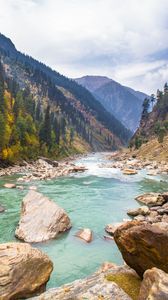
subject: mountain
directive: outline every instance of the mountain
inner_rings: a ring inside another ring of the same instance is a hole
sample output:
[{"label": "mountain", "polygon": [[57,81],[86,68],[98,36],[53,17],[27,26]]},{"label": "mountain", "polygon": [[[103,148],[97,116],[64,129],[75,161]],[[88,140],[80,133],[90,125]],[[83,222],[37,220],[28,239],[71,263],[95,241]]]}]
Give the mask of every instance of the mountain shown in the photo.
[{"label": "mountain", "polygon": [[108,111],[124,124],[124,126],[131,130],[134,133],[137,128],[139,124],[142,109],[142,105],[144,98],[148,96],[143,93],[122,85],[115,81],[106,77],[98,76],[85,76],[74,80],[89,90],[93,95],[106,109]]},{"label": "mountain", "polygon": [[167,82],[164,87],[164,91],[162,92],[158,90],[157,95],[152,104],[153,108],[152,111],[148,111],[151,105],[150,100],[146,99],[143,104],[143,109],[140,123],[139,127],[132,138],[130,142],[130,148],[137,150],[137,155],[143,156],[151,159],[155,158],[162,160],[168,160],[168,155],[167,151],[168,147],[168,87]]},{"label": "mountain", "polygon": [[[6,129],[10,129],[8,143],[4,144],[5,149],[10,150],[12,136],[10,135],[17,121],[14,106],[19,105],[21,121],[29,115],[33,116],[31,121],[35,124],[36,138],[39,144],[39,151],[45,148],[46,154],[49,155],[60,152],[64,154],[80,152],[82,148],[90,149],[96,151],[102,151],[116,149],[126,144],[131,136],[131,132],[124,127],[116,118],[106,111],[104,107],[98,102],[88,90],[69,79],[29,56],[18,51],[11,40],[0,34],[0,50],[1,72],[1,95],[6,107],[1,113],[6,123]],[[26,104],[27,98],[31,98],[31,112],[24,109]],[[27,140],[31,139],[27,131],[24,132],[27,136]],[[49,131],[49,138],[46,131],[46,125]],[[9,122],[7,115],[14,121]],[[22,144],[21,149],[28,147]],[[20,124],[21,128],[28,125]],[[25,137],[23,137],[24,143],[25,141]],[[48,140],[52,139],[52,143]],[[2,146],[0,151],[2,154]]]}]

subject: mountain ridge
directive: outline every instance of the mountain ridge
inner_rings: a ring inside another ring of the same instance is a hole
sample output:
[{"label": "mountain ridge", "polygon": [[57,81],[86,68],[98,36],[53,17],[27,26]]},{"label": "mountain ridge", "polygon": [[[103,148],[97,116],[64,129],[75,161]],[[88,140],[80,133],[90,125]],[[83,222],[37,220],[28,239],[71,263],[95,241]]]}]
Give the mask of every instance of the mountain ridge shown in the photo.
[{"label": "mountain ridge", "polygon": [[96,99],[111,113],[116,116],[117,119],[128,128],[132,131],[135,131],[138,127],[142,110],[142,104],[145,97],[149,97],[146,94],[139,91],[136,91],[129,87],[124,86],[110,78],[103,76],[97,76],[87,75],[80,78],[75,79],[78,83],[84,86],[90,90]]}]

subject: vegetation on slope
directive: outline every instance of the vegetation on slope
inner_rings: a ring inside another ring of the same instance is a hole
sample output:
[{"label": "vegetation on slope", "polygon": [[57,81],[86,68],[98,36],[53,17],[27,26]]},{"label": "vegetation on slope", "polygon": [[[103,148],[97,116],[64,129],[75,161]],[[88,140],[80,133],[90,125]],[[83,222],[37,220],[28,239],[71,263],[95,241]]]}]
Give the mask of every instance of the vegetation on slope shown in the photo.
[{"label": "vegetation on slope", "polygon": [[45,109],[42,110],[40,104],[35,102],[33,96],[28,88],[20,89],[16,82],[9,78],[4,79],[4,73],[2,64],[0,64],[0,140],[0,161],[3,161],[11,163],[23,159],[35,159],[39,155],[54,157],[66,156],[67,154],[81,153],[85,150],[90,150],[89,145],[86,143],[78,136],[76,131],[71,127],[67,127],[67,122],[63,115],[58,111],[57,113],[53,114],[52,110],[48,104]]},{"label": "vegetation on slope", "polygon": [[[163,143],[164,142],[164,138],[168,135],[168,87],[167,82],[164,87],[164,91],[163,92],[158,90],[156,98],[154,97],[156,96],[151,97],[151,100],[147,99],[144,100],[143,107],[142,115],[140,125],[137,131],[133,137],[130,142],[130,148],[135,147],[136,149],[140,148],[142,144],[146,143],[152,139],[157,138],[159,143]],[[151,106],[152,110],[150,113],[149,111]]]},{"label": "vegetation on slope", "polygon": [[52,69],[28,56],[23,54],[16,50],[16,49],[12,42],[4,36],[0,34],[0,50],[1,58],[7,76],[14,78],[19,85],[21,89],[25,89],[28,86],[34,98],[36,103],[42,111],[47,102],[50,105],[52,116],[55,115],[55,111],[60,111],[66,121],[68,127],[70,126],[90,145],[93,150],[110,150],[115,149],[127,143],[131,135],[130,131],[125,128],[122,124],[108,113],[98,101],[84,88],[80,86],[74,81],[68,79]]}]

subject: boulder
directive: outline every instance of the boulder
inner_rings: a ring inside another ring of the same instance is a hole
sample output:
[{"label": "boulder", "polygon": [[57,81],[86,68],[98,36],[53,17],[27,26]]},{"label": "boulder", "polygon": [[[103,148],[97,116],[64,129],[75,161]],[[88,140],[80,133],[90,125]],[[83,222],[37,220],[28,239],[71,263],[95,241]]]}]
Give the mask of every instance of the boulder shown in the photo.
[{"label": "boulder", "polygon": [[138,221],[131,221],[121,226],[115,231],[114,236],[115,241],[122,254],[123,258],[128,265],[132,268],[142,277],[144,272],[148,269],[153,268],[151,267],[156,267],[165,271],[168,272],[168,257],[167,253],[168,245],[168,232],[161,223],[155,224],[151,224]]},{"label": "boulder", "polygon": [[[38,300],[82,300],[86,299],[91,300],[103,300],[107,299],[120,300],[129,300],[133,299],[124,290],[127,284],[127,291],[129,287],[129,292],[133,287],[131,283],[130,277],[126,279],[127,275],[127,271],[125,271],[123,266],[123,271],[120,272],[125,275],[124,280],[126,282],[125,286],[121,287],[115,281],[115,277],[111,282],[111,278],[107,279],[107,272],[112,271],[112,269],[105,271],[104,269],[101,273],[101,270],[100,270],[92,275],[87,277],[83,279],[77,280],[71,283],[66,284],[60,287],[50,289],[44,293],[38,296],[31,299]],[[116,267],[113,271],[116,275],[120,271],[122,267]],[[128,275],[129,276],[130,272]]]},{"label": "boulder", "polygon": [[29,244],[23,243],[8,243],[4,244],[0,244],[0,300],[19,299],[24,299],[29,297],[40,293],[45,291],[46,284],[49,279],[51,273],[53,268],[53,264],[47,255],[43,253],[39,250],[31,247]]},{"label": "boulder", "polygon": [[134,209],[128,210],[127,214],[134,217],[140,215],[145,216],[149,214],[150,212],[149,208],[146,206],[141,206],[141,207]]},{"label": "boulder", "polygon": [[139,201],[139,202],[144,204],[150,207],[155,206],[160,206],[164,204],[167,200],[166,201],[166,196],[162,195],[164,194],[154,193],[145,193],[147,194],[140,195],[135,198],[135,200]]},{"label": "boulder", "polygon": [[11,183],[7,183],[3,185],[4,187],[9,189],[16,188],[16,184]]},{"label": "boulder", "polygon": [[70,220],[68,216],[65,211],[54,202],[49,199],[41,194],[35,191],[31,190],[25,197],[22,202],[21,216],[18,227],[16,229],[15,234],[18,238],[27,242],[40,242],[56,238],[58,234],[67,230],[71,228]]},{"label": "boulder", "polygon": [[109,224],[105,227],[105,231],[111,235],[112,237],[114,234],[114,233],[118,227],[119,227],[125,222],[121,222],[119,223]]},{"label": "boulder", "polygon": [[141,286],[139,295],[138,300],[144,300],[148,299],[157,300],[167,300],[168,298],[168,274],[161,270],[156,268],[151,268],[153,269],[148,270],[144,273],[143,280]]},{"label": "boulder", "polygon": [[48,158],[42,157],[39,158],[40,162],[39,160],[40,163],[43,161],[47,162],[48,164],[53,166],[54,167],[58,167],[59,165],[58,161],[52,160]]},{"label": "boulder", "polygon": [[92,231],[88,228],[85,228],[80,230],[74,235],[77,237],[81,239],[82,239],[88,243],[90,243],[93,239],[93,235]]},{"label": "boulder", "polygon": [[138,171],[134,169],[124,169],[123,172],[124,175],[134,175],[138,173]]},{"label": "boulder", "polygon": [[72,168],[71,170],[70,168],[70,171],[75,173],[78,172],[83,172],[87,170],[87,168],[83,166],[75,166],[75,164]]}]

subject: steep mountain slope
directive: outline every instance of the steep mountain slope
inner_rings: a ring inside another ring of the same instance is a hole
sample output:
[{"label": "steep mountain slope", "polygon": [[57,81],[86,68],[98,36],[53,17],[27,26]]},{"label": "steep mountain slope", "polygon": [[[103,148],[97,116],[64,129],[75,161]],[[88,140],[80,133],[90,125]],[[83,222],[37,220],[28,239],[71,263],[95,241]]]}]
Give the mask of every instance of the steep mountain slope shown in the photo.
[{"label": "steep mountain slope", "polygon": [[138,126],[140,119],[142,108],[142,103],[144,99],[147,95],[143,93],[134,90],[128,87],[123,86],[113,80],[106,77],[96,76],[84,76],[84,77],[76,79],[77,82],[88,89],[102,105],[128,128],[134,132]]},{"label": "steep mountain slope", "polygon": [[[7,89],[11,94],[16,92],[15,87],[17,84],[21,90],[29,89],[32,98],[34,102],[35,115],[39,115],[44,120],[48,106],[49,106],[49,117],[51,120],[52,131],[56,127],[55,131],[57,136],[62,126],[62,149],[68,148],[66,141],[68,135],[75,136],[77,135],[79,140],[79,149],[82,142],[86,142],[89,148],[89,144],[93,151],[101,150],[113,150],[126,144],[131,134],[120,122],[108,113],[100,103],[96,101],[90,92],[76,83],[75,81],[70,80],[52,69],[32,58],[17,51],[11,40],[0,34],[0,57],[2,65],[4,79],[8,84]],[[55,142],[58,142],[57,137]]]},{"label": "steep mountain slope", "polygon": [[155,104],[151,112],[149,112],[149,108],[150,104],[148,100],[144,101],[142,115],[140,125],[130,142],[130,147],[133,149],[138,149],[136,154],[143,156],[152,158],[156,158],[168,159],[168,85],[165,83],[164,92],[157,91],[157,99]]}]

